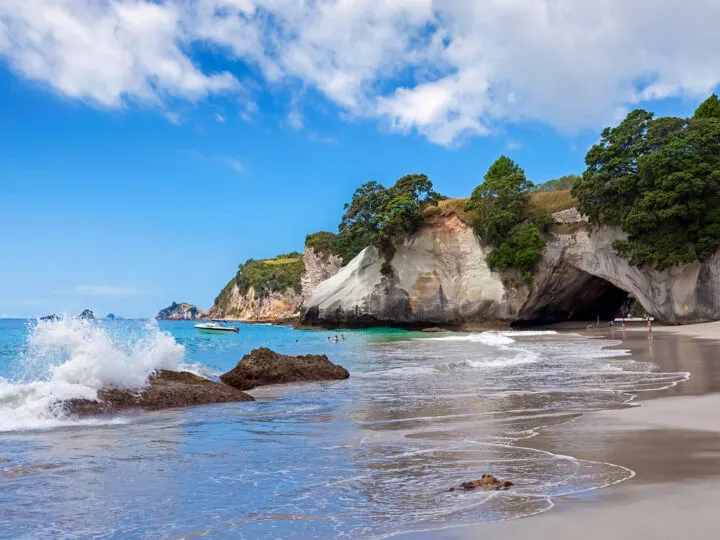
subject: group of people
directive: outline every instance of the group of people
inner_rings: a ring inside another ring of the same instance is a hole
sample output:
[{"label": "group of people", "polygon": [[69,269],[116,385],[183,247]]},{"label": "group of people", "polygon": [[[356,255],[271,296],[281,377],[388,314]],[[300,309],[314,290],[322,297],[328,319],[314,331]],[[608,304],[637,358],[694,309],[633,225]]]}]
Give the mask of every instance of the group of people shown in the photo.
[{"label": "group of people", "polygon": [[[337,343],[341,340],[345,340],[345,337],[342,333],[340,339],[336,334],[332,340],[332,343]],[[328,343],[329,342],[331,342],[331,338],[329,335],[327,338]]]}]

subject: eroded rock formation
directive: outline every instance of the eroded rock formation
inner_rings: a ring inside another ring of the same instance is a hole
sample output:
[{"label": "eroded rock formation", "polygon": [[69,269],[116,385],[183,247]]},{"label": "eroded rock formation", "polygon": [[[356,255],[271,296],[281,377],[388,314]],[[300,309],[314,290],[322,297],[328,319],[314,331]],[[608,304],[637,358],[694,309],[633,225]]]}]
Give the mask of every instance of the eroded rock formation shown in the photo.
[{"label": "eroded rock formation", "polygon": [[291,288],[281,292],[272,291],[261,295],[257,293],[256,289],[251,285],[245,293],[240,290],[237,284],[233,283],[223,291],[225,298],[213,306],[208,313],[208,318],[215,319],[235,319],[250,322],[271,322],[289,318],[297,312],[301,302],[301,295]]},{"label": "eroded rock formation", "polygon": [[344,379],[349,378],[349,372],[344,368],[329,361],[326,355],[316,355],[290,356],[279,354],[267,348],[259,348],[244,356],[232,370],[220,376],[222,382],[239,390],[249,390],[259,386],[306,381],[318,381]]},{"label": "eroded rock formation", "polygon": [[483,246],[471,228],[454,214],[439,217],[400,244],[391,260],[392,273],[383,275],[381,268],[385,258],[373,247],[367,248],[337,274],[320,284],[303,306],[302,322],[306,324],[359,326],[377,324],[394,324],[411,326],[456,325],[479,323],[556,322],[569,319],[609,318],[616,312],[630,292],[647,311],[664,323],[677,324],[720,320],[720,252],[704,263],[694,263],[658,272],[650,268],[633,267],[612,248],[613,241],[625,236],[618,228],[592,228],[572,214],[573,225],[564,225],[550,234],[531,284],[511,275],[490,271],[485,260],[490,248]]}]

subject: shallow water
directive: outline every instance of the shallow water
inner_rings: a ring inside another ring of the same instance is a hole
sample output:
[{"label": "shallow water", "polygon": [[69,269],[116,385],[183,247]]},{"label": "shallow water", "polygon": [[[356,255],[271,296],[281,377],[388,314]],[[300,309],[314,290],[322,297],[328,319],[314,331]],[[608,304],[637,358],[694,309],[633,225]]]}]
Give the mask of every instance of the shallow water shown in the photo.
[{"label": "shallow water", "polygon": [[[430,335],[391,330],[345,331],[346,340],[336,344],[326,342],[327,332],[296,331],[285,327],[242,325],[238,335],[200,335],[188,322],[106,321],[39,324],[0,320],[0,446],[0,529],[5,537],[74,536],[192,538],[384,537],[404,532],[507,519],[547,511],[556,496],[601,488],[630,478],[634,472],[617,465],[585,461],[523,447],[523,440],[534,436],[541,427],[572,421],[586,411],[626,407],[635,392],[669,387],[686,378],[685,373],[662,373],[652,364],[634,362],[625,351],[604,349],[615,342],[544,332],[496,332]],[[252,391],[258,401],[131,415],[80,424],[47,407],[59,396],[88,395],[104,384],[128,384],[157,367],[184,368],[213,377],[233,367],[242,355],[261,345],[291,354],[325,353],[352,372],[347,381],[270,387]],[[448,488],[489,473],[517,484],[511,490],[498,492],[447,492]]]}]

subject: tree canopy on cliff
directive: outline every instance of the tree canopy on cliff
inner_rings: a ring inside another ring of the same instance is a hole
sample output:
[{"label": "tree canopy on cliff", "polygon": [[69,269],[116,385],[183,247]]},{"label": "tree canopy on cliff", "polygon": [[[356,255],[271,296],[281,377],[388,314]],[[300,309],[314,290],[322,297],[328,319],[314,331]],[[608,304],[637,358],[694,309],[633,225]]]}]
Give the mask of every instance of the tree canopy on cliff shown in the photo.
[{"label": "tree canopy on cliff", "polygon": [[534,185],[526,177],[523,169],[511,159],[502,155],[489,169],[484,178],[484,182],[475,188],[466,205],[466,209],[476,214],[475,227],[477,233],[487,243],[496,247],[489,255],[487,261],[491,268],[501,270],[512,268],[519,269],[527,281],[531,278],[534,265],[545,243],[538,226],[529,219],[526,214],[527,196]]},{"label": "tree canopy on cliff", "polygon": [[572,189],[577,181],[581,178],[579,175],[572,174],[568,175],[565,175],[559,178],[548,181],[542,184],[536,185],[533,189],[533,191],[540,192],[546,192]]},{"label": "tree canopy on cliff", "polygon": [[341,254],[344,262],[348,262],[367,246],[373,245],[388,253],[394,242],[415,231],[422,220],[421,213],[426,206],[436,204],[441,197],[433,188],[432,183],[425,174],[410,174],[402,177],[389,189],[374,181],[367,182],[355,191],[351,202],[345,205],[345,213],[339,228],[339,233],[334,245],[337,252]]},{"label": "tree canopy on cliff", "polygon": [[720,246],[720,103],[714,94],[700,106],[692,118],[654,118],[652,113],[642,110],[632,111],[617,127],[604,129],[600,142],[592,147],[586,157],[587,170],[573,189],[573,194],[579,201],[580,210],[596,224],[619,225],[628,235],[627,240],[617,241],[614,247],[634,265],[655,264],[658,270],[707,258]]}]

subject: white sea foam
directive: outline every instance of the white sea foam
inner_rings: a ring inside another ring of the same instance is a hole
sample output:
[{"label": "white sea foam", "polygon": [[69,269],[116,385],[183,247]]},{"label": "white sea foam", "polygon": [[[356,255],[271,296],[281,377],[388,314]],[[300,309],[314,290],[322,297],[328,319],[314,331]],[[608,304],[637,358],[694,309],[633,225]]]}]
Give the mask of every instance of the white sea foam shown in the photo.
[{"label": "white sea foam", "polygon": [[510,332],[484,332],[482,333],[478,333],[463,335],[456,335],[439,337],[425,338],[417,338],[421,339],[433,341],[459,341],[483,343],[489,345],[508,345],[516,342],[506,334],[513,334]]},{"label": "white sea foam", "polygon": [[184,347],[178,344],[170,334],[160,331],[156,323],[150,323],[138,334],[112,335],[98,323],[67,318],[53,321],[38,321],[31,329],[21,366],[21,372],[12,380],[0,378],[0,431],[46,428],[73,423],[65,417],[59,403],[71,398],[96,399],[98,390],[105,387],[134,388],[145,384],[149,375],[157,369],[178,369],[183,367]]}]

